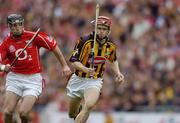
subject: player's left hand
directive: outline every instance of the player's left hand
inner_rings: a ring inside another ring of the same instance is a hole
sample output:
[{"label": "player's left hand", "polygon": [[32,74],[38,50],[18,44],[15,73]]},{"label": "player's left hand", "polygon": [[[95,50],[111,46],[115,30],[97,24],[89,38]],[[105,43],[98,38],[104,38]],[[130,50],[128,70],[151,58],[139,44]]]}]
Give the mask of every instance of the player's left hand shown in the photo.
[{"label": "player's left hand", "polygon": [[122,83],[124,82],[124,75],[122,73],[118,73],[117,75],[116,73],[115,80],[116,82],[121,84]]}]

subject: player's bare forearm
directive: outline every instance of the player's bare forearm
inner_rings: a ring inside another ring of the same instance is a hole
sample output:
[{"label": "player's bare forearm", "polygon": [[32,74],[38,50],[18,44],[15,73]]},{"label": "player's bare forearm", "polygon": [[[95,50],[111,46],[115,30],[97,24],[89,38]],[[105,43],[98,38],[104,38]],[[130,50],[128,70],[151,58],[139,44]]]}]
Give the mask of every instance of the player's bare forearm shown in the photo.
[{"label": "player's bare forearm", "polygon": [[69,67],[66,62],[64,57],[61,51],[58,47],[57,45],[56,47],[53,51],[53,52],[60,63],[62,67],[62,75],[68,78],[69,78],[72,73]]},{"label": "player's bare forearm", "polygon": [[119,69],[119,65],[117,60],[115,61],[112,63],[111,62],[111,66],[115,74],[117,74],[121,73]]},{"label": "player's bare forearm", "polygon": [[89,74],[92,75],[96,74],[95,73],[94,69],[92,68],[88,68],[85,66],[80,62],[73,62],[72,64],[75,68],[76,69]]},{"label": "player's bare forearm", "polygon": [[3,72],[8,72],[12,69],[11,68],[10,64],[4,65],[5,64],[0,64],[0,71]]},{"label": "player's bare forearm", "polygon": [[125,82],[124,81],[124,75],[120,72],[119,67],[117,59],[116,61],[111,64],[113,65],[111,65],[113,70],[115,74],[115,81],[119,83]]},{"label": "player's bare forearm", "polygon": [[61,51],[57,45],[54,50],[53,51],[53,52],[58,60],[62,66],[62,67],[67,66],[67,64],[63,55]]},{"label": "player's bare forearm", "polygon": [[73,62],[72,65],[73,65],[75,69],[85,72],[87,68],[80,62]]}]

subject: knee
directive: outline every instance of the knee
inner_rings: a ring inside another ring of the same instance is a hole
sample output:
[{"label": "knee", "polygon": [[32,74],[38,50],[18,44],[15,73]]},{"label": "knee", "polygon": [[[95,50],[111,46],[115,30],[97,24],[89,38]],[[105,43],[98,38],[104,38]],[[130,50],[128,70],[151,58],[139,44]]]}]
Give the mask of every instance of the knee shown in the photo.
[{"label": "knee", "polygon": [[13,113],[11,112],[4,112],[4,117],[5,119],[11,117],[12,117]]},{"label": "knee", "polygon": [[24,111],[21,110],[17,113],[19,113],[20,117],[27,117],[28,113]]},{"label": "knee", "polygon": [[3,112],[5,116],[6,115],[12,115],[14,111],[8,108],[5,108]]},{"label": "knee", "polygon": [[85,103],[84,109],[88,111],[92,110],[92,108],[93,108],[95,104],[88,102],[89,103]]}]

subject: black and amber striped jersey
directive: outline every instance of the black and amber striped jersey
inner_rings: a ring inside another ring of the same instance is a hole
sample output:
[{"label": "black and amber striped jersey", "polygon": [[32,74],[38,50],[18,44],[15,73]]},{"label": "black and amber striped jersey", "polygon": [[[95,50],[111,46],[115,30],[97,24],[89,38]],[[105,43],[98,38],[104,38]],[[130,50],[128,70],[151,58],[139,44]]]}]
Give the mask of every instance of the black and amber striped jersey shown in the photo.
[{"label": "black and amber striped jersey", "polygon": [[[111,41],[110,42],[109,38],[106,38],[100,41],[98,38],[96,42],[95,41],[94,54],[94,66],[96,74],[95,75],[93,78],[102,78],[105,68],[105,64],[106,60],[111,61],[109,62],[114,62],[116,59],[116,48],[115,44]],[[77,42],[70,58],[70,62],[80,62],[85,66],[89,68],[90,68],[92,56],[91,50],[92,50],[94,42],[94,37],[93,33],[86,36],[80,38]],[[90,75],[78,70],[76,70],[75,73],[77,76],[86,78],[90,78]]]}]

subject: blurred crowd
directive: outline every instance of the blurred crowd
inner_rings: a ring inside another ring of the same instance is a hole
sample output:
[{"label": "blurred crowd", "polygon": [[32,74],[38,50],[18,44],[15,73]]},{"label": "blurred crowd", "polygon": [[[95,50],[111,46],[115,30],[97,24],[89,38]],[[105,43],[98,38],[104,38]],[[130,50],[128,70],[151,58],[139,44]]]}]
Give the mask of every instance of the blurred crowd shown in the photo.
[{"label": "blurred crowd", "polygon": [[[104,83],[100,99],[94,110],[99,111],[180,111],[180,30],[180,0],[101,0],[100,5],[100,15],[104,15],[110,17],[113,22],[110,38],[117,44],[117,55],[121,71],[125,76],[125,83],[118,85],[113,80],[113,74],[109,65],[108,64],[104,78]],[[25,19],[25,29],[33,31],[40,27],[42,31],[46,32],[57,40],[59,45],[69,65],[72,67],[68,60],[74,47],[75,43],[79,37],[94,30],[94,28],[90,23],[95,17],[95,7],[97,1],[93,0],[0,0],[0,43],[5,37],[9,31],[6,24],[6,18],[9,13],[19,13],[23,15]],[[65,85],[66,87],[67,82],[61,75],[61,67],[53,55],[45,50],[41,50],[41,54],[43,66],[43,72],[42,74],[46,82],[46,86],[34,109],[34,110],[41,111],[44,109],[62,111],[67,111],[68,106]],[[2,107],[3,99],[3,86],[1,86],[0,101],[0,108]],[[4,78],[1,78],[0,83],[4,82]]]}]

